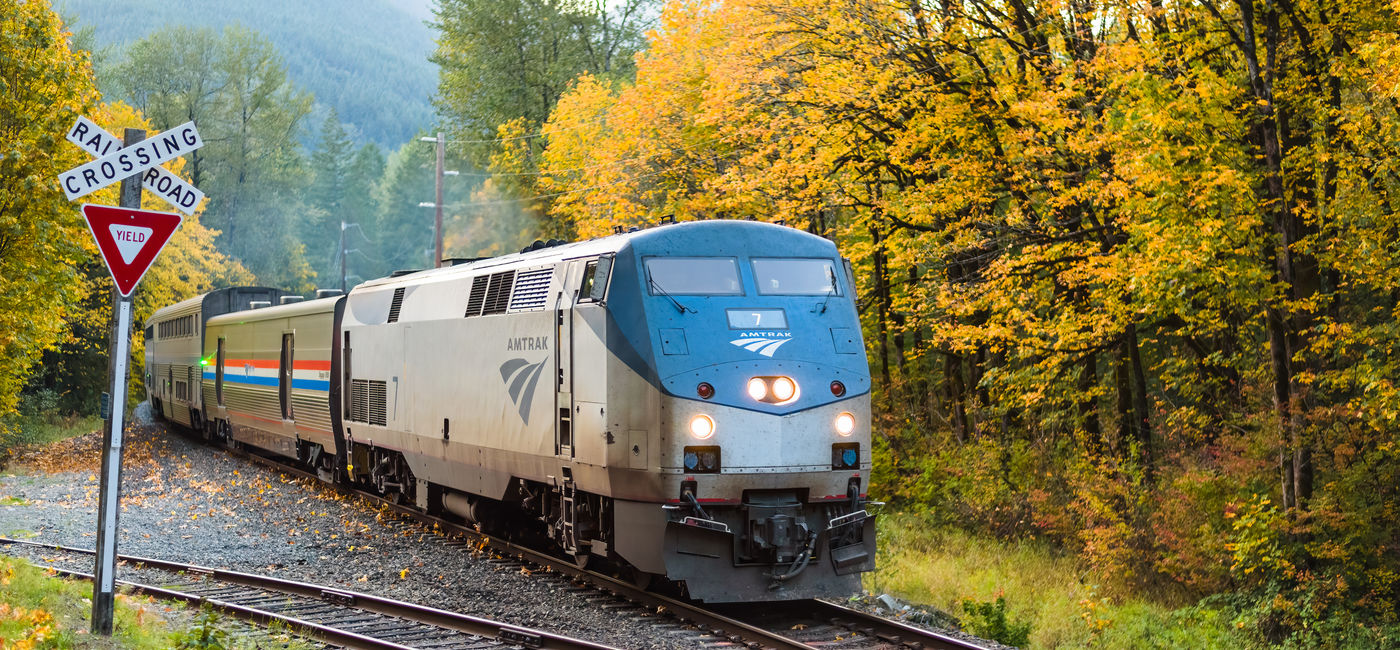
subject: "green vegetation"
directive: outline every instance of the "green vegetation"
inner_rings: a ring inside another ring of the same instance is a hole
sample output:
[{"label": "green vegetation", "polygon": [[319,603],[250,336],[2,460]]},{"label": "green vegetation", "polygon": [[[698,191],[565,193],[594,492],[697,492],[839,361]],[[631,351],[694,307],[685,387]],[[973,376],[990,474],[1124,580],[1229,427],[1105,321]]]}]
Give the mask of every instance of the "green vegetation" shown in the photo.
[{"label": "green vegetation", "polygon": [[[56,415],[58,409],[51,403],[35,404],[35,397],[55,397],[51,391],[37,391],[22,394],[18,413],[0,418],[0,469],[5,466],[14,450],[19,447],[43,445],[101,430],[104,421],[98,416],[66,415]],[[8,496],[0,505],[22,505],[22,503],[11,503]]]},{"label": "green vegetation", "polygon": [[51,391],[36,390],[21,394],[16,414],[0,419],[0,452],[22,445],[42,445],[100,430],[103,420],[98,416],[56,415],[60,410],[58,395]]},{"label": "green vegetation", "polygon": [[[313,113],[317,124],[333,108],[346,123],[357,145],[373,142],[385,148],[397,147],[433,121],[431,98],[437,74],[427,59],[433,48],[433,36],[420,9],[395,6],[402,3],[385,0],[338,0],[334,5],[253,0],[199,4],[143,0],[114,3],[103,0],[55,0],[55,6],[63,15],[74,18],[77,26],[91,29],[94,43],[107,59],[117,58],[128,46],[168,27],[181,26],[219,30],[235,25],[265,36],[281,55],[291,81],[315,95],[318,105]],[[105,93],[112,96],[109,82],[119,81],[112,69],[99,74]],[[313,131],[307,130],[294,136],[309,144]]]},{"label": "green vegetation", "polygon": [[981,602],[971,599],[964,599],[961,604],[968,629],[978,636],[1012,646],[1021,647],[1028,643],[1031,626],[1029,622],[1008,620],[1004,596],[998,596],[994,602]]},{"label": "green vegetation", "polygon": [[[1032,648],[1092,647],[1113,648],[1220,648],[1266,648],[1282,642],[1301,648],[1375,648],[1393,646],[1400,638],[1400,627],[1372,625],[1344,612],[1326,616],[1326,605],[1317,606],[1335,594],[1315,593],[1295,603],[1277,603],[1278,595],[1264,590],[1215,596],[1193,602],[1181,592],[1140,592],[1117,597],[1074,554],[1046,539],[1005,540],[935,523],[937,517],[892,511],[879,518],[880,549],[877,572],[867,576],[864,587],[875,594],[887,593],[911,602],[930,605],[950,614],[966,631],[1007,644]],[[1306,630],[1284,640],[1278,633],[1290,623]],[[1299,621],[1278,620],[1282,606]]]},{"label": "green vegetation", "polygon": [[1121,601],[1104,595],[1101,588],[1089,582],[1077,559],[1044,540],[1005,541],[951,527],[929,526],[928,517],[905,513],[888,513],[879,519],[880,553],[877,572],[867,577],[866,588],[876,593],[888,593],[912,602],[929,604],[955,614],[966,631],[1005,643],[1036,648],[1076,647],[1143,648],[1227,648],[1243,646],[1246,637],[1232,629],[1229,618],[1216,611],[1174,610],[1173,604],[1137,598]]},{"label": "green vegetation", "polygon": [[[45,575],[43,571],[21,560],[0,555],[0,637],[12,648],[60,648],[87,647],[90,607],[91,587],[89,583],[59,579]],[[119,596],[115,611],[114,638],[119,647],[126,648],[159,650],[171,647],[172,638],[163,614],[172,610],[149,599],[137,599]]]}]

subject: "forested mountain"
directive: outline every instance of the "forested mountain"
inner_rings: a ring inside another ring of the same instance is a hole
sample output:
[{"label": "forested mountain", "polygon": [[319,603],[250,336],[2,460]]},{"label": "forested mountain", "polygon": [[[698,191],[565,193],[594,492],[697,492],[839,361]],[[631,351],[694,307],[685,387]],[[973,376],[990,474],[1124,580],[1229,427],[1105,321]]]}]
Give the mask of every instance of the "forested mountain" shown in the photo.
[{"label": "forested mountain", "polygon": [[428,0],[347,0],[287,3],[266,0],[208,3],[177,3],[147,0],[113,3],[106,0],[58,0],[54,7],[72,20],[74,29],[93,28],[96,45],[116,57],[123,47],[166,25],[220,28],[236,23],[264,36],[276,46],[295,85],[314,94],[316,103],[311,124],[318,124],[332,106],[356,143],[373,142],[391,150],[434,121],[431,100],[436,84],[436,69],[427,59],[433,48],[433,32],[423,21],[431,16]]}]

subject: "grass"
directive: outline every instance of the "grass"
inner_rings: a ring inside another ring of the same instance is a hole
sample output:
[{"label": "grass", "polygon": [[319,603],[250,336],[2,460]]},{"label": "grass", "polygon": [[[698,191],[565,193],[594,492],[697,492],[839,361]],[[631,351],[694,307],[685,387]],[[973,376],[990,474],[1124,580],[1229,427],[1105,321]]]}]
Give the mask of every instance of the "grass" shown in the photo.
[{"label": "grass", "polygon": [[879,519],[880,548],[877,571],[866,576],[865,587],[876,594],[888,593],[904,600],[936,607],[962,620],[969,632],[997,628],[997,621],[988,620],[987,612],[997,612],[996,600],[1005,598],[1003,629],[1030,624],[1027,647],[1037,649],[1090,647],[1101,648],[1237,648],[1247,642],[1235,633],[1227,616],[1205,608],[1174,609],[1154,602],[1146,595],[1123,599],[1111,598],[1084,580],[1074,558],[1057,552],[1050,545],[1032,541],[1001,541],[952,529],[928,527],[917,514],[888,512]]},{"label": "grass", "polygon": [[0,648],[117,648],[141,650],[163,650],[171,648],[212,648],[247,649],[259,647],[273,647],[303,650],[310,647],[279,630],[271,630],[263,637],[236,637],[229,629],[243,623],[229,623],[210,610],[198,612],[184,610],[182,605],[163,603],[150,598],[118,594],[114,614],[114,635],[109,639],[89,634],[91,583],[55,578],[22,560],[0,555]]},{"label": "grass", "polygon": [[102,429],[103,419],[95,415],[41,416],[27,416],[19,415],[6,419],[0,428],[0,446],[43,445]]},{"label": "grass", "polygon": [[21,648],[27,647],[44,648],[117,647],[155,650],[172,647],[172,636],[160,612],[165,606],[153,601],[120,596],[115,610],[115,631],[112,640],[94,638],[88,632],[89,624],[91,587],[89,583],[55,578],[21,560],[0,556],[0,640],[0,646]]}]

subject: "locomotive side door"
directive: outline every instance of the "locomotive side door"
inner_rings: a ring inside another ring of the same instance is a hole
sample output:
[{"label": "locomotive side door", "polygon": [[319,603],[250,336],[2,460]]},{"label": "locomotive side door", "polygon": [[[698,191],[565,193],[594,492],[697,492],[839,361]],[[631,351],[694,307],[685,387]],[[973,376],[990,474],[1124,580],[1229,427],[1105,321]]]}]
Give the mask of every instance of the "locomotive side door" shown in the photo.
[{"label": "locomotive side door", "polygon": [[559,288],[556,294],[554,310],[554,340],[556,411],[555,425],[556,439],[556,455],[571,458],[575,457],[576,443],[574,439],[573,404],[573,323],[572,313],[575,297],[574,289],[580,264],[575,261],[565,263],[561,269]]}]

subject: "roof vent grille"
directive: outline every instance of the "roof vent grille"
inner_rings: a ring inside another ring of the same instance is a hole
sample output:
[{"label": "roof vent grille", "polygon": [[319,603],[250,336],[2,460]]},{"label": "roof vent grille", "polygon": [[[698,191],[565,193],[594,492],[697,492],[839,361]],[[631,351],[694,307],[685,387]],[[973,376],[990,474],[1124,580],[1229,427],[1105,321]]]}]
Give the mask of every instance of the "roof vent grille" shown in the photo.
[{"label": "roof vent grille", "polygon": [[465,317],[479,316],[485,299],[488,285],[489,276],[483,275],[474,278],[466,309]]},{"label": "roof vent grille", "polygon": [[515,274],[514,270],[509,270],[490,275],[490,282],[483,306],[482,315],[486,315],[504,313],[509,305],[509,300]]},{"label": "roof vent grille", "polygon": [[544,308],[547,303],[548,289],[553,273],[553,268],[545,268],[521,273],[516,276],[512,295],[509,306],[510,311],[524,311]]},{"label": "roof vent grille", "polygon": [[393,323],[398,321],[406,288],[400,287],[394,290],[393,297],[387,319],[387,323]]}]

